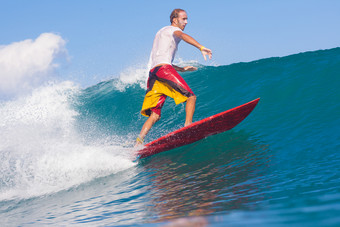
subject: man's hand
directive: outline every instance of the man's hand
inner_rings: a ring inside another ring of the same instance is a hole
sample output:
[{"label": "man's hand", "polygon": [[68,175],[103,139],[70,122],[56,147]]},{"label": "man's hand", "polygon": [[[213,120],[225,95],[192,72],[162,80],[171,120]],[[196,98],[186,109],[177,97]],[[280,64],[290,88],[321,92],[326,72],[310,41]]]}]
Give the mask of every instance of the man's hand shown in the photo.
[{"label": "man's hand", "polygon": [[187,67],[183,67],[183,72],[190,71],[196,71],[197,69],[197,67],[191,66],[185,66]]},{"label": "man's hand", "polygon": [[201,52],[205,60],[207,60],[206,56],[207,54],[210,60],[212,57],[212,51],[210,49],[203,47],[201,48]]},{"label": "man's hand", "polygon": [[197,67],[191,66],[180,67],[175,65],[172,65],[176,71],[182,72],[191,71],[196,71],[197,69]]}]

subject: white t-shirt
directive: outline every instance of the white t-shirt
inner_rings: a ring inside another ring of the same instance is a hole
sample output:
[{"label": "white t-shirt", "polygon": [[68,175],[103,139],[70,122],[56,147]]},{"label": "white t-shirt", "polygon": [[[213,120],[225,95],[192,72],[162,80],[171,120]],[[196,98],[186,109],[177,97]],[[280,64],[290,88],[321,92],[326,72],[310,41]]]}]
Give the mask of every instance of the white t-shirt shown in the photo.
[{"label": "white t-shirt", "polygon": [[181,31],[181,29],[177,27],[171,26],[166,26],[161,29],[157,32],[154,40],[152,49],[149,60],[148,67],[150,69],[154,68],[157,65],[162,63],[165,64],[172,64],[172,62],[176,53],[178,45],[181,40],[180,38],[176,37],[173,33],[176,31]]}]

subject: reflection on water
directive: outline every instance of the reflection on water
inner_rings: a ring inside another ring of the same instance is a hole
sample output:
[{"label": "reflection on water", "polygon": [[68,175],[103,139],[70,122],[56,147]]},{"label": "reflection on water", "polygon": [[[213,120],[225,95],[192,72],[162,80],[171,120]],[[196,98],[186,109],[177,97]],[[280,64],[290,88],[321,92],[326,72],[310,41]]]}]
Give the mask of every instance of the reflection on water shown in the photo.
[{"label": "reflection on water", "polygon": [[250,139],[250,136],[242,132],[229,132],[221,135],[217,135],[198,142],[194,144],[180,148],[154,156],[141,163],[146,172],[150,172],[151,195],[153,207],[150,211],[154,217],[157,217],[156,222],[187,216],[203,216],[219,212],[238,209],[247,210],[255,209],[258,202],[263,200],[265,195],[261,193],[261,188],[268,187],[265,180],[264,176],[266,169],[270,163],[271,157],[268,153],[268,146],[261,145],[256,141]]},{"label": "reflection on water", "polygon": [[204,227],[208,225],[208,220],[204,217],[190,217],[188,218],[179,218],[171,221],[162,226],[163,227]]}]

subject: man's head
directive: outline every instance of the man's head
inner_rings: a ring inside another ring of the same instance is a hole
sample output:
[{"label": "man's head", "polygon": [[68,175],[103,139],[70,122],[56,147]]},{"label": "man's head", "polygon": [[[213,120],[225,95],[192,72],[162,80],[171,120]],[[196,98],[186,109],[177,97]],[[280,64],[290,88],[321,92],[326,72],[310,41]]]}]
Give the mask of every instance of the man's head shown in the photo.
[{"label": "man's head", "polygon": [[178,27],[183,31],[187,23],[187,15],[185,11],[181,9],[174,9],[171,14],[170,17],[171,26],[172,25]]}]

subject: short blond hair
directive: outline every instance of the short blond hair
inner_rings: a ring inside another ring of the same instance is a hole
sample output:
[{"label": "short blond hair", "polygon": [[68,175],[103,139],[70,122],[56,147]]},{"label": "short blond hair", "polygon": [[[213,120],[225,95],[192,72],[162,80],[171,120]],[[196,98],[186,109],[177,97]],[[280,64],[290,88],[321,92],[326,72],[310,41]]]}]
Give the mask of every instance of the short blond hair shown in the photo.
[{"label": "short blond hair", "polygon": [[174,18],[177,18],[179,13],[181,12],[185,12],[185,10],[181,9],[177,8],[179,9],[174,9],[171,14],[170,17],[170,22],[172,23]]}]

